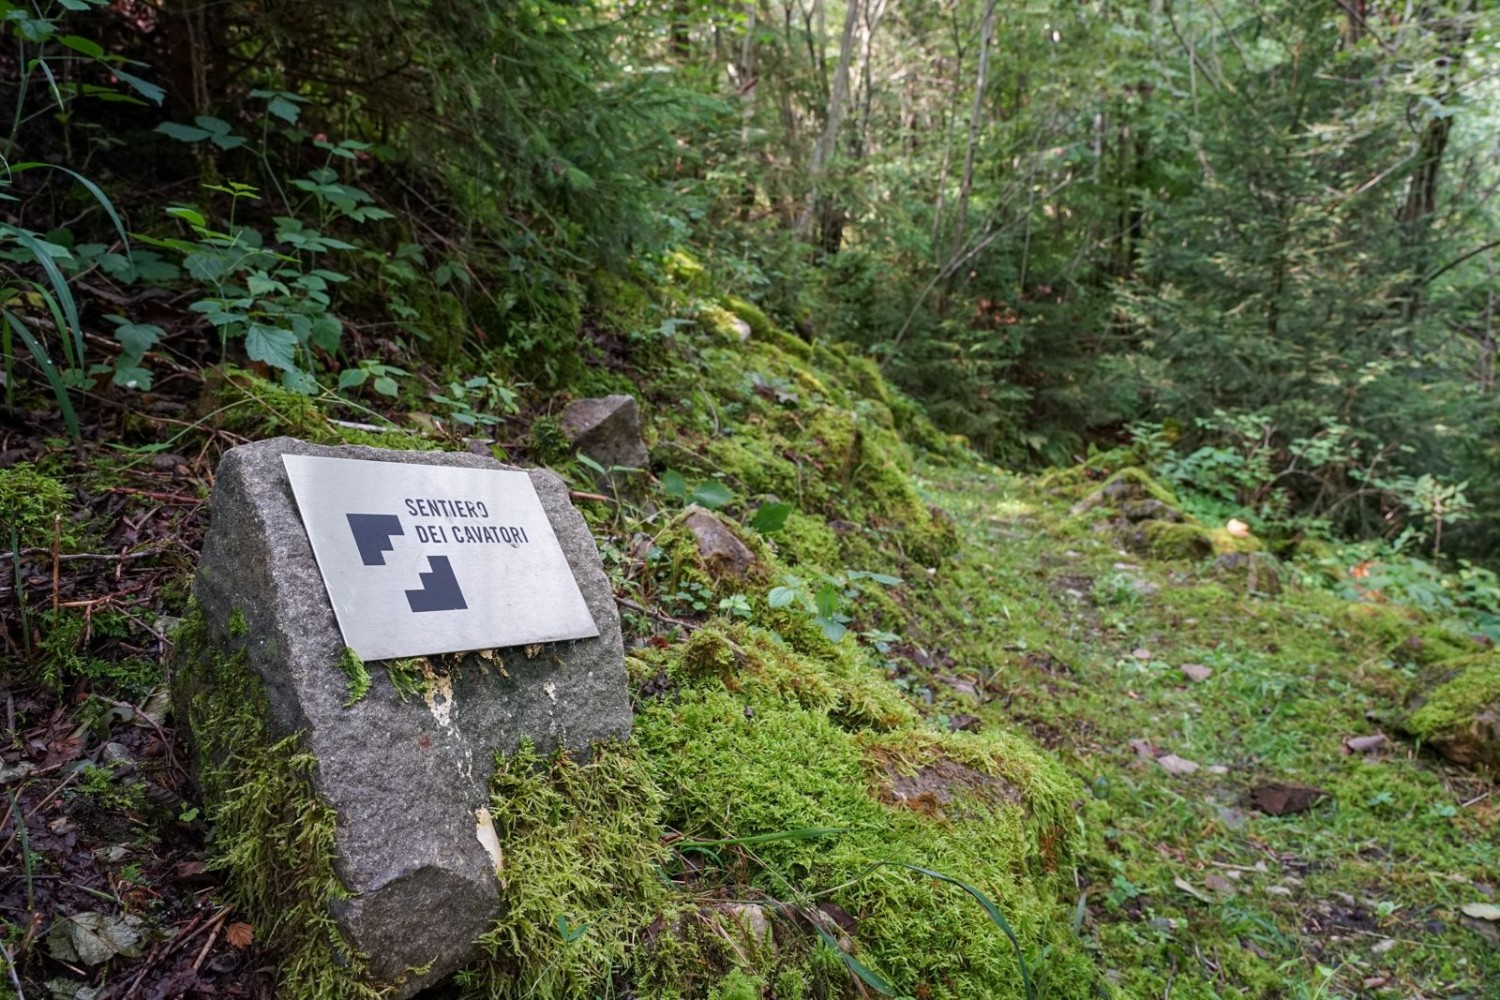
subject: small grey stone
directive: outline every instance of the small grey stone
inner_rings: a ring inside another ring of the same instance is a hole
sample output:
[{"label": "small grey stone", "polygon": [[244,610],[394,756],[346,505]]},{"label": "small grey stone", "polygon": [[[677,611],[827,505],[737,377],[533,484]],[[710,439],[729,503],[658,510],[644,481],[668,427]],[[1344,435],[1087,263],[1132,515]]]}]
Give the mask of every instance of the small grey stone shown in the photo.
[{"label": "small grey stone", "polygon": [[742,581],[755,563],[755,555],[724,521],[710,511],[693,504],[685,514],[683,523],[694,535],[700,556],[706,568],[717,577],[727,576]]},{"label": "small grey stone", "polygon": [[[488,469],[506,468],[492,459],[465,453],[398,452],[364,447],[325,447],[279,438],[230,449],[219,464],[195,590],[214,640],[224,649],[246,648],[250,666],[264,681],[268,702],[267,737],[274,741],[296,733],[318,761],[312,790],[337,813],[336,872],[352,896],[338,903],[332,914],[352,948],[369,956],[371,974],[389,984],[413,968],[430,967],[389,994],[402,999],[449,975],[476,955],[474,942],[500,912],[495,860],[486,841],[488,789],[495,756],[530,738],[543,754],[560,745],[584,753],[595,740],[629,738],[631,717],[618,613],[592,537],[570,500],[567,485],[551,471],[528,471],[600,634],[595,638],[492,652],[492,660],[473,654],[431,662],[435,677],[428,699],[400,699],[382,669],[370,668],[372,685],[365,697],[347,708],[347,679],[337,666],[345,647],[280,457],[291,454]],[[230,635],[229,621],[238,611],[249,631],[238,640]],[[190,689],[196,664],[178,663],[178,674]]]},{"label": "small grey stone", "polygon": [[569,404],[561,415],[560,424],[564,433],[580,452],[607,469],[618,467],[643,468],[648,465],[649,457],[642,438],[639,410],[635,399],[628,395],[612,395],[607,397],[582,399]]}]

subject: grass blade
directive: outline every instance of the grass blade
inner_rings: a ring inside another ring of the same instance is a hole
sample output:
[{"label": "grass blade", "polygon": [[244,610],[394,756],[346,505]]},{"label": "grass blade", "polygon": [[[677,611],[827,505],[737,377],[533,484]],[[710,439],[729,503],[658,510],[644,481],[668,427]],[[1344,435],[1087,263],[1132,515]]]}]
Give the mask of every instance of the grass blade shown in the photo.
[{"label": "grass blade", "polygon": [[45,350],[24,324],[12,312],[4,311],[4,318],[8,326],[18,334],[31,352],[37,364],[41,368],[53,391],[72,437],[76,441],[82,439],[77,418],[67,391],[55,366]]},{"label": "grass blade", "polygon": [[64,166],[35,162],[26,162],[12,166],[13,173],[36,167],[50,168],[68,174],[89,192],[106,212],[129,254],[129,239],[121,219],[108,196],[92,181],[83,175]]},{"label": "grass blade", "polygon": [[1029,1000],[1034,1000],[1034,991],[1018,937],[1011,926],[995,904],[979,889],[961,880],[936,871],[907,863],[887,862],[892,865],[909,869],[934,879],[957,886],[979,902],[994,923],[1004,932],[1013,946],[1021,971],[1025,993]]},{"label": "grass blade", "polygon": [[835,938],[822,928],[815,925],[814,929],[822,940],[837,953],[852,973],[867,985],[885,997],[894,995],[894,988],[881,977],[839,946]]},{"label": "grass blade", "polygon": [[84,341],[75,301],[66,280],[50,254],[34,234],[27,230],[16,227],[7,227],[14,238],[29,250],[48,277],[67,322],[68,329],[60,332],[64,334],[72,333],[77,358],[81,361],[84,355]]}]

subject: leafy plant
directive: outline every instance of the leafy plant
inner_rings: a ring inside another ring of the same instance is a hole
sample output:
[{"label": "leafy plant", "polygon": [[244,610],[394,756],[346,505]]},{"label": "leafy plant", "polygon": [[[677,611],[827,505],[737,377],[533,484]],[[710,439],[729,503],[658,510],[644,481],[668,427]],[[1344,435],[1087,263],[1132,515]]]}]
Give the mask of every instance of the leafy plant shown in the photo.
[{"label": "leafy plant", "polygon": [[900,578],[884,574],[850,570],[824,575],[820,580],[810,581],[792,574],[784,575],[782,584],[772,589],[767,596],[768,605],[774,609],[797,606],[809,614],[830,642],[838,642],[844,638],[853,619],[849,612],[862,593],[859,582],[866,580],[886,586],[897,586],[903,582]]},{"label": "leafy plant", "polygon": [[347,280],[347,274],[312,265],[316,254],[356,249],[351,244],[324,234],[291,216],[276,217],[272,246],[260,230],[235,223],[234,208],[242,201],[260,197],[256,188],[237,182],[204,186],[230,198],[231,213],[224,229],[215,228],[201,212],[189,206],[175,205],[167,213],[187,225],[195,239],[151,239],[152,244],[180,252],[186,272],[212,289],[214,294],[200,298],[188,307],[202,316],[218,334],[220,350],[225,352],[231,340],[240,341],[248,358],[280,371],[283,386],[308,395],[316,391],[314,349],[331,353],[338,348],[344,327],[331,308],[331,286]]},{"label": "leafy plant", "polygon": [[734,492],[720,480],[710,479],[690,486],[681,473],[671,469],[664,471],[660,479],[663,492],[667,497],[679,501],[685,505],[694,504],[712,510],[720,509],[734,499]]}]

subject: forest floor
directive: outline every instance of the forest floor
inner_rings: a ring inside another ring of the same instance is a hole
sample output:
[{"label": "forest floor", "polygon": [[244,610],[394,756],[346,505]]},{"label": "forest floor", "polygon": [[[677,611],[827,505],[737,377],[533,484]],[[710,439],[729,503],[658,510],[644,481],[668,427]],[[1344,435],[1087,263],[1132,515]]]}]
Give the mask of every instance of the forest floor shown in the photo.
[{"label": "forest floor", "polygon": [[[1458,767],[1401,739],[1388,723],[1391,703],[1376,692],[1399,667],[1352,623],[1348,602],[1285,578],[1277,595],[1247,592],[1245,583],[1200,564],[1155,562],[1123,551],[1106,520],[1072,517],[1065,500],[1032,480],[992,469],[928,467],[925,486],[965,526],[962,630],[978,627],[1001,637],[1003,662],[979,715],[1022,728],[1063,759],[1103,807],[1092,813],[1077,928],[1110,979],[1132,997],[1499,997],[1500,925],[1464,915],[1462,905],[1495,900],[1500,872],[1500,801],[1491,777]],[[1304,803],[1292,786],[1326,792]]]},{"label": "forest floor", "polygon": [[[1490,918],[1500,882],[1500,803],[1491,774],[1458,767],[1403,739],[1391,723],[1391,691],[1406,675],[1387,637],[1362,626],[1358,606],[1334,596],[1292,562],[1253,582],[1210,559],[1158,561],[1130,553],[1107,510],[1082,508],[1099,475],[1017,476],[962,456],[918,466],[917,488],[958,525],[959,554],[907,583],[912,642],[884,668],[933,730],[1021,733],[1050,752],[1077,779],[1080,846],[1070,892],[1052,911],[1071,916],[1070,946],[1090,955],[1104,991],[1122,997],[1293,997],[1482,998],[1500,996],[1500,924]],[[56,426],[11,426],[0,440],[6,468],[28,460],[68,487],[66,518],[14,548],[5,597],[25,594],[25,629],[10,629],[4,704],[9,740],[0,751],[0,908],[9,979],[0,996],[70,998],[273,995],[276,956],[262,951],[253,925],[229,903],[162,686],[173,623],[184,610],[218,453],[243,439],[237,431],[196,426],[167,406],[78,449],[64,446]],[[682,638],[672,621],[706,622],[713,611],[679,604],[652,624],[626,616],[632,645],[663,649]],[[640,525],[620,516],[593,520],[605,551],[619,557]]]}]

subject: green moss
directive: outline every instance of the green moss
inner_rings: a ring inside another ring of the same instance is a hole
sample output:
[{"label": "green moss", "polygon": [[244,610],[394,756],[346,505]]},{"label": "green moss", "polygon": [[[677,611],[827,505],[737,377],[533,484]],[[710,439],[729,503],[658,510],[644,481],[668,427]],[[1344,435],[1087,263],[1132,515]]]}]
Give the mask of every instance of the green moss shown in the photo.
[{"label": "green moss", "polygon": [[562,753],[544,760],[528,744],[498,761],[491,785],[493,819],[504,860],[498,874],[504,915],[480,942],[488,958],[465,978],[480,996],[563,998],[605,995],[619,982],[640,982],[661,974],[662,954],[648,943],[653,920],[673,921],[673,911],[683,906],[659,874],[667,856],[660,842],[662,797],[639,750],[631,745],[599,744],[586,762]]},{"label": "green moss", "polygon": [[9,548],[12,542],[11,534],[23,546],[51,546],[56,520],[65,514],[72,492],[60,482],[39,472],[30,463],[22,462],[0,470],[0,523],[5,524],[5,537],[0,537],[0,543]]},{"label": "green moss", "polygon": [[687,252],[679,249],[668,253],[663,261],[664,269],[672,281],[689,291],[698,294],[706,294],[709,290],[709,277],[706,269],[700,262]]},{"label": "green moss", "polygon": [[235,609],[230,616],[227,627],[230,637],[237,639],[246,637],[249,633],[249,626],[246,618],[241,609]]},{"label": "green moss", "polygon": [[1180,560],[1197,561],[1214,553],[1213,538],[1207,530],[1196,524],[1161,521],[1146,521],[1136,526],[1130,533],[1131,546],[1153,558],[1170,561]]},{"label": "green moss", "polygon": [[721,345],[738,345],[741,341],[741,332],[738,327],[739,319],[734,313],[717,305],[703,304],[698,308],[697,315],[699,328],[712,335],[713,341]]},{"label": "green moss", "polygon": [[[881,863],[922,865],[964,880],[993,897],[1031,948],[1052,941],[1057,947],[1052,973],[1060,995],[1086,995],[1094,973],[1062,940],[1066,918],[1048,902],[1042,886],[1063,874],[1074,850],[1071,802],[1078,789],[1056,764],[1014,736],[937,733],[916,728],[913,712],[878,673],[858,660],[800,655],[762,629],[742,626],[723,632],[701,631],[682,649],[648,653],[632,667],[638,674],[663,669],[675,681],[673,698],[643,705],[636,732],[666,796],[667,821],[690,835],[714,840],[816,828],[842,828],[835,837],[777,839],[757,844],[745,874],[755,895],[789,903],[825,898],[860,918],[853,941],[858,957],[906,992],[920,988],[931,998],[1022,996],[1019,972],[1003,937],[963,891]],[[782,974],[776,982],[808,983],[808,992],[846,990],[849,974],[808,941],[801,976]]]},{"label": "green moss", "polygon": [[1478,645],[1468,636],[1456,633],[1430,621],[1416,609],[1370,602],[1360,602],[1346,605],[1340,616],[1340,623],[1345,627],[1370,637],[1379,643],[1388,657],[1395,662],[1423,666],[1475,655]]},{"label": "green moss", "polygon": [[842,567],[838,537],[823,518],[812,517],[793,510],[788,516],[783,528],[771,537],[779,557],[792,567],[814,567],[826,572],[834,571]]},{"label": "green moss", "polygon": [[1500,655],[1493,652],[1426,668],[1413,686],[1411,701],[1418,706],[1404,721],[1408,731],[1461,763],[1483,763],[1500,770]]},{"label": "green moss", "polygon": [[753,337],[764,340],[769,338],[774,325],[760,308],[746,300],[732,295],[726,295],[721,299],[719,304],[748,325]]},{"label": "green moss", "polygon": [[769,332],[766,338],[767,342],[789,356],[802,361],[810,360],[813,352],[810,344],[798,337],[779,328],[773,327]]},{"label": "green moss", "polygon": [[371,683],[370,676],[363,661],[352,648],[345,647],[338,663],[339,669],[346,675],[348,686],[348,697],[343,704],[344,709],[350,707],[362,700],[369,690]]},{"label": "green moss", "polygon": [[317,762],[293,736],[271,743],[265,730],[266,702],[263,683],[246,662],[245,652],[224,653],[212,641],[201,609],[192,607],[176,635],[174,700],[192,734],[196,770],[207,814],[215,830],[213,867],[225,871],[230,892],[243,915],[255,925],[259,942],[281,958],[277,995],[305,1000],[375,1000],[383,991],[364,979],[362,958],[348,949],[328,911],[331,903],[349,894],[334,872],[336,813],[311,792],[311,773]]}]

